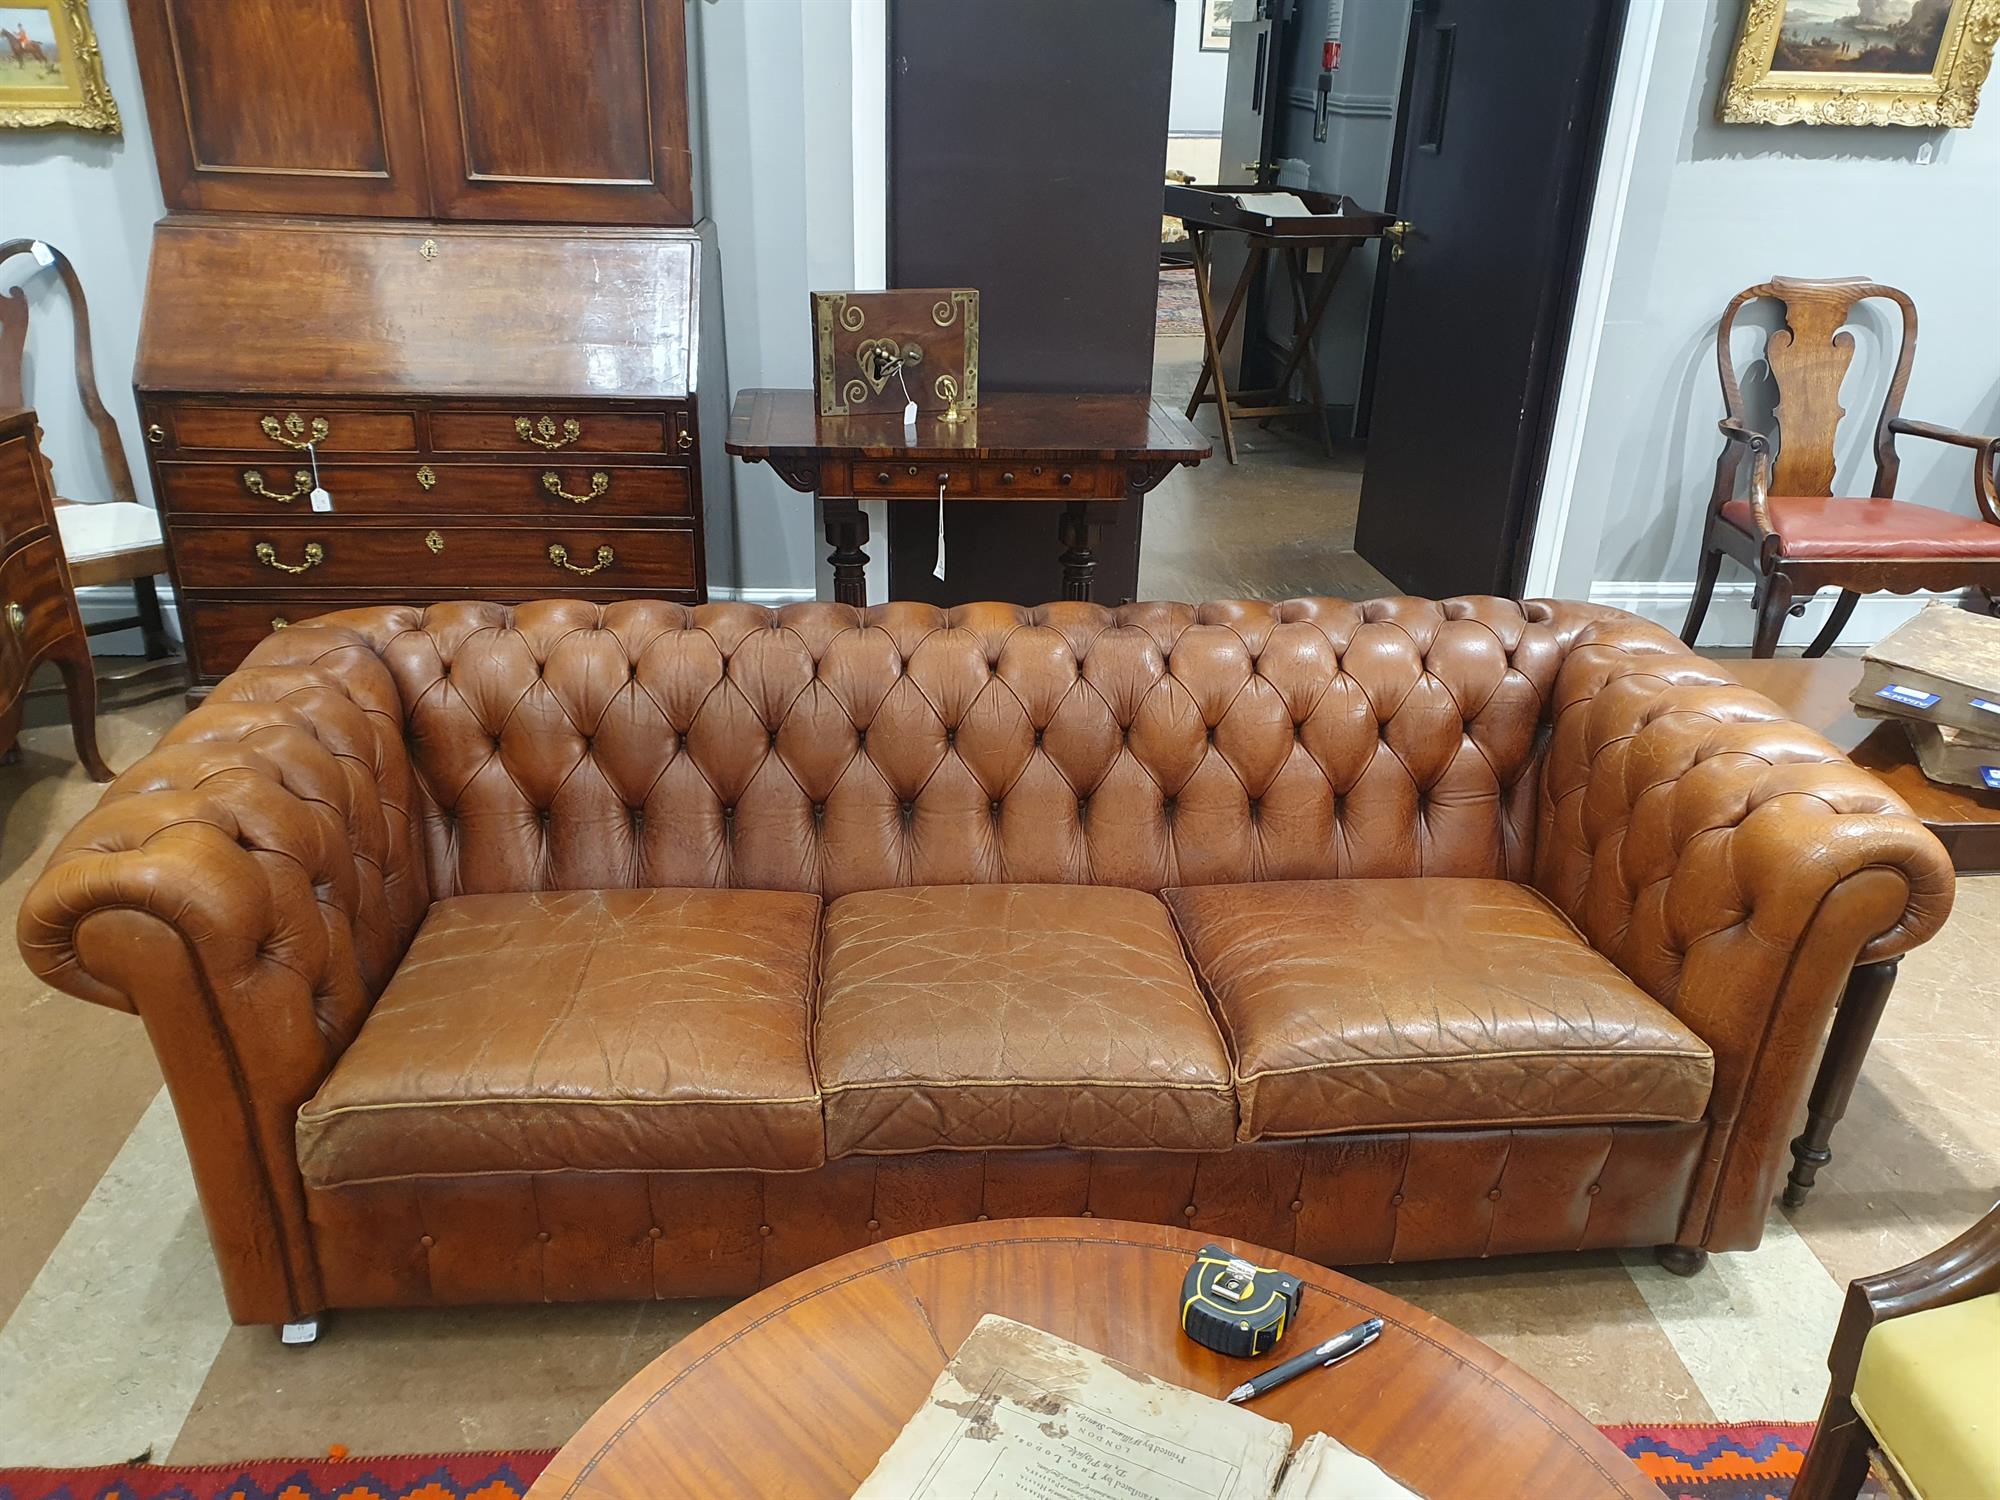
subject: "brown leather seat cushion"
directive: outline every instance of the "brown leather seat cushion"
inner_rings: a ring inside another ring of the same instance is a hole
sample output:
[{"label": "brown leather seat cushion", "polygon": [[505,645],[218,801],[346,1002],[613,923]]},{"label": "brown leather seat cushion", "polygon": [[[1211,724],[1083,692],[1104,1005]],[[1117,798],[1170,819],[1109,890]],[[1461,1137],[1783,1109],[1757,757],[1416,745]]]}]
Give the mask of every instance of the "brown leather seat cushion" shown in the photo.
[{"label": "brown leather seat cushion", "polygon": [[906,1153],[942,1148],[1054,1147],[1192,1150],[1228,1147],[1236,1124],[1228,1057],[1162,904],[1148,893],[1108,886],[916,886],[846,895],[829,905],[815,1053],[825,1102],[828,1155]]},{"label": "brown leather seat cushion", "polygon": [[[1773,496],[1769,501],[1770,516],[1787,556],[1799,559],[2000,559],[2000,528],[1981,519],[1917,503],[1871,498]],[[1722,518],[1747,533],[1756,535],[1750,502],[1735,499],[1723,505]]]},{"label": "brown leather seat cushion", "polygon": [[808,1045],[820,902],[810,894],[736,890],[672,889],[476,895],[437,902],[361,1031],[297,1121],[300,1163],[307,1182],[320,1186],[405,1176],[580,1170],[803,1169],[823,1162],[823,1133]]},{"label": "brown leather seat cushion", "polygon": [[1704,1043],[1598,953],[1535,890],[1499,880],[1421,878],[1264,883],[1184,888],[1164,893],[1232,1044],[1244,1141],[1364,1130],[1701,1119],[1711,1089],[1712,1055]]}]

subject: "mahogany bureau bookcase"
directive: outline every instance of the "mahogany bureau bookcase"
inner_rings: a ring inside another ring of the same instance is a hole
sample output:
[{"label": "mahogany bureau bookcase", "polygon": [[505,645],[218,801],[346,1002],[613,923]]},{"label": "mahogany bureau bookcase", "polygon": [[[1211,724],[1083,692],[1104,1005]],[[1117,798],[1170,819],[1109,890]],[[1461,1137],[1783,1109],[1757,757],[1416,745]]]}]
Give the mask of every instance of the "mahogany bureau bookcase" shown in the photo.
[{"label": "mahogany bureau bookcase", "polygon": [[224,7],[183,0],[135,0],[132,19],[168,215],[155,230],[134,382],[195,685],[213,685],[272,629],[357,602],[564,596],[702,601],[706,596],[704,490],[723,484],[720,337],[698,335],[714,319],[713,228],[700,219],[688,96],[689,17],[683,0],[602,0],[558,6],[499,0],[250,0]]}]

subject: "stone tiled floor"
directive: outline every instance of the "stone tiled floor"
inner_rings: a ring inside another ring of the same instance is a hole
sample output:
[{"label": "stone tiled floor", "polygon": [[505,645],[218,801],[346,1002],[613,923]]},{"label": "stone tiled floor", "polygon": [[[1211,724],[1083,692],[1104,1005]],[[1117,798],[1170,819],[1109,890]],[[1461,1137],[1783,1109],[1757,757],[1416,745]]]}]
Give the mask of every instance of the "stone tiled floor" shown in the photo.
[{"label": "stone tiled floor", "polygon": [[[269,1330],[229,1325],[176,1127],[140,1022],[51,992],[30,976],[9,948],[0,965],[0,1421],[0,1464],[114,1462],[142,1452],[190,1463],[320,1451],[337,1442],[359,1453],[557,1445],[630,1374],[724,1305],[716,1302],[340,1314],[313,1349],[283,1349]],[[1909,958],[1828,1170],[1805,1210],[1773,1216],[1761,1249],[1720,1258],[1692,1281],[1668,1278],[1644,1255],[1599,1255],[1375,1268],[1361,1274],[1493,1343],[1597,1421],[1805,1419],[1815,1414],[1842,1283],[1925,1252],[1965,1228],[2000,1192],[2000,1100],[1990,1082],[2000,1031],[2000,982],[1992,962],[2000,927],[2000,878],[1962,882],[1957,910],[1941,937]],[[55,841],[100,794],[75,767],[54,700],[33,700],[20,764],[0,770],[0,914],[10,918]],[[116,705],[100,719],[107,758],[125,766],[181,711],[177,696]]]}]

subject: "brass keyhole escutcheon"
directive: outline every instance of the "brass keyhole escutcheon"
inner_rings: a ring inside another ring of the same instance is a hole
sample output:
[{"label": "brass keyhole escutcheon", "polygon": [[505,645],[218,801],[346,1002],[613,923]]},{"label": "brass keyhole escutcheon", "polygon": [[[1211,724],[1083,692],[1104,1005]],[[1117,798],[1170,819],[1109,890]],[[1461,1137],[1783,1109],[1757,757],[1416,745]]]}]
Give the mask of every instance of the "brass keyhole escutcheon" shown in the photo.
[{"label": "brass keyhole escutcheon", "polygon": [[439,252],[438,242],[433,238],[426,238],[420,244],[418,253],[427,262],[432,262],[437,259]]},{"label": "brass keyhole escutcheon", "polygon": [[421,489],[427,492],[437,485],[437,473],[427,464],[419,467],[416,473],[416,481]]},{"label": "brass keyhole escutcheon", "polygon": [[6,621],[17,636],[24,635],[27,622],[26,611],[18,602],[9,601],[5,608]]},{"label": "brass keyhole escutcheon", "polygon": [[441,554],[444,548],[445,542],[440,532],[434,529],[427,533],[424,539],[424,544],[433,555]]},{"label": "brass keyhole escutcheon", "polygon": [[289,627],[290,622],[286,617],[280,616],[276,616],[271,619],[271,628],[274,632],[283,630]]}]

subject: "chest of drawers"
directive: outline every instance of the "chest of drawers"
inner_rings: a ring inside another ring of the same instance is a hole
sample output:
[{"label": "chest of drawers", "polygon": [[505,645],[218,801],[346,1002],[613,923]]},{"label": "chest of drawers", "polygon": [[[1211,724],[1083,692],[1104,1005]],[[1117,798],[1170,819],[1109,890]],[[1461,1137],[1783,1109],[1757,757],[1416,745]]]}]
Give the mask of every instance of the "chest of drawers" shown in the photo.
[{"label": "chest of drawers", "polygon": [[157,228],[137,373],[141,419],[195,684],[216,682],[269,630],[354,604],[474,597],[509,602],[548,596],[705,599],[702,406],[709,393],[697,377],[701,231],[606,231],[315,222],[301,229],[192,215],[171,217]]}]

